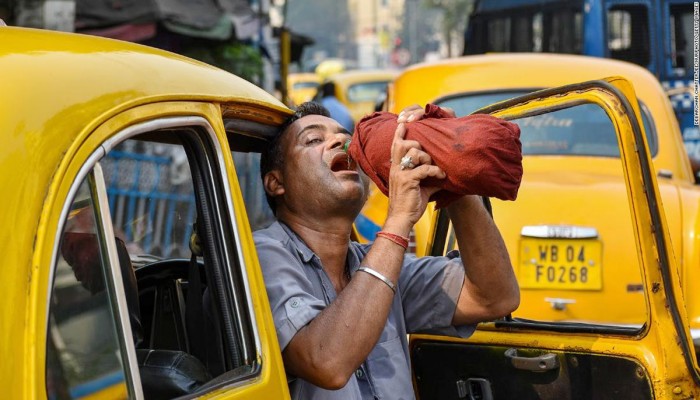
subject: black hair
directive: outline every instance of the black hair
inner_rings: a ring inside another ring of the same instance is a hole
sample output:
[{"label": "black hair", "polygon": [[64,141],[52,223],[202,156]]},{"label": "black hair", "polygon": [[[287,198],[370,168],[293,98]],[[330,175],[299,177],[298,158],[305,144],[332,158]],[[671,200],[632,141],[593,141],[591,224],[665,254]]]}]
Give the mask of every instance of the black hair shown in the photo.
[{"label": "black hair", "polygon": [[[310,115],[320,115],[330,118],[330,113],[325,107],[318,103],[312,102],[306,102],[299,105],[296,109],[293,115],[288,118],[279,129],[279,133],[275,136],[266,150],[262,152],[260,160],[260,172],[264,187],[264,178],[267,173],[275,169],[279,169],[284,163],[284,152],[282,146],[282,138],[291,124],[303,117]],[[273,212],[276,216],[276,206],[274,197],[270,196],[266,191],[265,193],[267,202]]]},{"label": "black hair", "polygon": [[335,86],[334,82],[330,81],[327,81],[322,84],[320,90],[322,95],[321,98],[335,96]]}]

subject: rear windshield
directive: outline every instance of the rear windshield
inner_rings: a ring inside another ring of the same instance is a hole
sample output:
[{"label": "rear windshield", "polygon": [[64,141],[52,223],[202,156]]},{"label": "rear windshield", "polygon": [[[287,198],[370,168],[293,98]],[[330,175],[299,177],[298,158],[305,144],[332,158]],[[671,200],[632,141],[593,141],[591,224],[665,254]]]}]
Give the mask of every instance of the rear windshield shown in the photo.
[{"label": "rear windshield", "polygon": [[316,82],[297,82],[293,84],[293,89],[299,89],[312,88],[316,88],[320,85]]},{"label": "rear windshield", "polygon": [[348,101],[353,103],[358,102],[375,102],[382,98],[386,92],[388,81],[378,81],[374,82],[368,82],[351,85],[347,91],[347,97]]},{"label": "rear windshield", "polygon": [[[601,108],[593,104],[588,104],[561,110],[556,113],[552,113],[531,117],[520,121],[522,149],[524,155],[563,155],[584,156],[619,157],[619,148],[616,134],[608,116]],[[528,91],[503,91],[497,92],[457,95],[442,99],[436,102],[439,106],[452,108],[458,116],[468,115],[481,108],[494,103],[529,93]],[[657,147],[657,142],[655,133],[650,122],[650,116],[641,102],[642,118],[652,156],[656,155]]]}]

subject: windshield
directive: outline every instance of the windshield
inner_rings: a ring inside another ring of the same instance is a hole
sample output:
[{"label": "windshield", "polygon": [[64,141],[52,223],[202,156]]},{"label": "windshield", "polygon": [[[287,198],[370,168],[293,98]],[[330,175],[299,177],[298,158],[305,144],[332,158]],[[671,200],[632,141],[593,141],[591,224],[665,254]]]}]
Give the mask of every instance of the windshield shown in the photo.
[{"label": "windshield", "polygon": [[349,102],[375,102],[386,93],[388,81],[377,81],[375,82],[368,82],[351,85],[347,91],[347,97]]},{"label": "windshield", "polygon": [[[619,148],[615,131],[607,114],[599,107],[593,104],[589,104],[562,110],[556,113],[530,117],[520,121],[522,149],[524,155],[559,155],[580,156],[619,157]],[[529,93],[529,91],[502,91],[496,92],[458,95],[443,99],[436,102],[439,106],[452,108],[458,116],[468,115],[481,108],[491,104]],[[648,113],[643,110],[642,118],[652,156],[656,154],[656,137],[650,123]],[[641,110],[646,109],[640,104]]]},{"label": "windshield", "polygon": [[314,89],[316,88],[320,85],[316,82],[306,81],[308,82],[297,82],[293,84],[293,89],[304,89],[308,88],[309,89]]}]

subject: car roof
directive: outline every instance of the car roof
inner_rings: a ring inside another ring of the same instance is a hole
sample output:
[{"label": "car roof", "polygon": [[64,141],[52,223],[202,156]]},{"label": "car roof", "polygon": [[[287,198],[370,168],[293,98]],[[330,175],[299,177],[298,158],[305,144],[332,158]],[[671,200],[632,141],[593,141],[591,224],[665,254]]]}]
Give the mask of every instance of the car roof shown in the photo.
[{"label": "car roof", "polygon": [[294,82],[321,82],[321,77],[315,73],[303,72],[297,73],[290,73],[288,76],[288,80]]},{"label": "car roof", "polygon": [[[9,131],[27,124],[42,129],[24,129],[22,135],[53,136],[59,135],[67,140],[116,111],[155,101],[186,100],[217,102],[234,108],[238,105],[254,108],[268,116],[261,121],[277,126],[291,111],[275,98],[253,84],[222,70],[180,55],[132,43],[91,36],[22,28],[2,27],[0,33],[0,73],[13,79],[3,79],[2,91],[3,117],[0,121],[0,140],[5,141]],[[62,125],[59,130],[56,123],[59,119]]]},{"label": "car roof", "polygon": [[272,96],[254,85],[225,71],[182,56],[136,44],[91,36],[3,26],[0,30],[0,74],[3,78],[0,87],[0,191],[3,197],[0,221],[27,230],[27,217],[35,222],[43,199],[50,194],[50,186],[60,168],[93,131],[111,117],[135,107],[156,102],[206,102],[221,105],[224,121],[245,121],[236,127],[244,126],[247,131],[228,132],[232,142],[250,135],[274,135],[281,124],[292,112]]},{"label": "car roof", "polygon": [[36,156],[45,162],[52,162],[75,141],[115,114],[145,103],[172,101],[201,101],[221,104],[224,119],[242,119],[252,123],[260,129],[252,129],[242,137],[250,138],[260,134],[267,140],[292,112],[273,96],[251,83],[215,67],[169,52],[132,43],[92,36],[24,28],[2,27],[0,31],[0,73],[4,77],[1,92],[0,140],[4,145],[0,150],[0,160],[7,159],[7,153],[21,148],[28,143],[34,143],[33,152],[18,152],[13,162],[17,165],[31,165]]},{"label": "car roof", "polygon": [[335,82],[336,84],[348,86],[360,82],[385,81],[389,81],[399,74],[399,70],[383,69],[374,69],[370,70],[354,70],[346,71],[331,75],[327,80]]},{"label": "car roof", "polygon": [[[640,98],[650,93],[650,86],[654,90],[661,88],[656,78],[647,70],[631,63],[601,58],[573,55],[530,53],[513,53],[509,54],[492,54],[468,56],[429,63],[417,64],[407,69],[395,79],[395,86],[402,86],[401,98],[397,98],[396,108],[400,108],[409,105],[400,102],[414,100],[432,101],[450,94],[491,90],[495,88],[505,89],[553,87],[612,76],[623,76],[634,84]],[[408,87],[415,82],[425,82],[428,76],[430,84],[416,85],[411,91]]]}]

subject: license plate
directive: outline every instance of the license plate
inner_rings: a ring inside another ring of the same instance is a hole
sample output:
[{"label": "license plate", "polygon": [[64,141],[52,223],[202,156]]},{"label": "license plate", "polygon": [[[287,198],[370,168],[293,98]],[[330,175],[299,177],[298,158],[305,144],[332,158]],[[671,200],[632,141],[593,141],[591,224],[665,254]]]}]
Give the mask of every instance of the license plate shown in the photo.
[{"label": "license plate", "polygon": [[530,289],[595,290],[602,290],[602,246],[600,241],[596,240],[555,239],[530,238],[524,237],[520,239],[519,266],[518,275],[520,287]]}]

